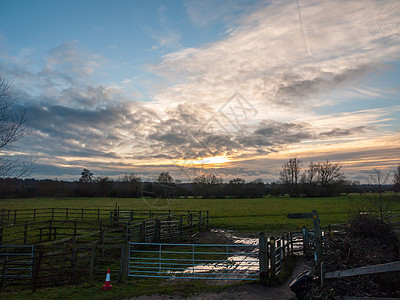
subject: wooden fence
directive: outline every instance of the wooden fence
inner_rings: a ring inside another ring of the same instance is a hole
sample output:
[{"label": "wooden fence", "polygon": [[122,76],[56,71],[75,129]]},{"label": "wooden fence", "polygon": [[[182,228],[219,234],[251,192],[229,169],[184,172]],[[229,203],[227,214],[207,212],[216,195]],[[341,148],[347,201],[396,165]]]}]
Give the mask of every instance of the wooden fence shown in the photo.
[{"label": "wooden fence", "polygon": [[293,233],[291,232],[283,235],[277,238],[275,237],[266,238],[262,231],[259,235],[259,266],[260,278],[264,280],[271,280],[280,274],[283,268],[283,262],[285,258],[289,256],[294,254],[295,250],[294,244]]},{"label": "wooden fence", "polygon": [[[173,211],[159,211],[115,210],[106,212],[101,210],[46,209],[34,210],[1,210],[3,224],[0,228],[0,254],[7,251],[7,259],[1,260],[0,271],[1,289],[5,289],[23,285],[30,287],[34,290],[38,287],[75,283],[79,283],[85,280],[91,280],[98,275],[104,278],[106,269],[111,268],[112,273],[118,273],[120,278],[124,277],[120,264],[121,257],[125,256],[127,241],[145,242],[152,241],[170,241],[206,229],[209,224],[209,214],[205,211],[190,211],[185,210]],[[23,262],[16,258],[12,258],[8,252],[14,247],[25,247],[29,246],[34,248],[31,276],[10,276],[10,271]]]},{"label": "wooden fence", "polygon": [[118,222],[133,222],[138,220],[151,219],[171,215],[208,214],[208,211],[180,210],[146,210],[120,209],[119,207],[115,209],[85,209],[63,208],[18,209],[18,210],[0,209],[0,224],[14,224],[26,222],[44,221],[51,220],[67,221],[71,220],[90,221],[99,221],[115,223]]},{"label": "wooden fence", "polygon": [[400,214],[396,214],[394,215],[390,215],[386,217],[386,222],[392,226],[394,228],[399,228],[400,226]]},{"label": "wooden fence", "polygon": [[59,220],[51,219],[47,220],[4,225],[0,227],[0,244],[21,244],[25,245],[30,244],[37,244],[49,242],[61,243],[69,242],[73,239],[85,241],[98,241],[102,243],[106,234],[120,235],[124,236],[124,240],[139,242],[160,241],[164,241],[178,238],[179,236],[203,230],[208,227],[209,218],[208,212],[194,212],[179,215],[173,214],[151,214],[152,218],[141,221],[130,223],[121,223],[97,221],[65,220]]}]

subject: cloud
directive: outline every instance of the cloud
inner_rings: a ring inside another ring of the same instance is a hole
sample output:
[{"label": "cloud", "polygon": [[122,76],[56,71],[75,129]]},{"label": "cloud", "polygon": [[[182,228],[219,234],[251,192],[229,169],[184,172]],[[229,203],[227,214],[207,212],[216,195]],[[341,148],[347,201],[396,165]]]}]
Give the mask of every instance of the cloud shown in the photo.
[{"label": "cloud", "polygon": [[359,126],[355,127],[348,129],[335,128],[329,131],[323,132],[322,132],[318,135],[321,137],[330,137],[345,136],[362,133],[366,127],[364,126]]},{"label": "cloud", "polygon": [[167,7],[164,5],[162,5],[157,8],[156,12],[158,16],[158,20],[162,30],[157,30],[153,28],[147,27],[143,29],[154,39],[158,41],[158,46],[152,46],[152,50],[158,49],[160,47],[165,47],[175,49],[179,47],[180,43],[181,36],[176,30],[172,29],[167,17],[166,13]]},{"label": "cloud", "polygon": [[49,80],[49,86],[53,86],[59,84],[75,84],[79,83],[79,78],[88,78],[93,72],[95,68],[100,66],[100,60],[103,59],[99,55],[95,55],[82,50],[83,45],[76,41],[69,41],[62,44],[50,51],[46,62],[46,66],[39,72],[38,76]]},{"label": "cloud", "polygon": [[[350,2],[346,1],[311,1],[302,4],[303,30],[298,19],[298,9],[296,3],[274,2],[256,11],[245,18],[223,39],[203,47],[185,49],[165,55],[161,63],[151,69],[161,76],[181,80],[181,84],[172,86],[155,96],[156,100],[168,102],[194,102],[198,101],[220,103],[238,91],[255,102],[267,105],[305,105],[312,106],[316,101],[316,97],[338,89],[357,85],[362,77],[376,69],[381,67],[382,62],[394,61],[400,54],[398,17],[400,8],[396,1],[389,1],[382,5],[377,1]],[[303,29],[307,34],[311,56],[304,50]]]},{"label": "cloud", "polygon": [[199,1],[191,0],[185,0],[184,3],[189,18],[196,26],[201,27],[206,27],[211,26],[217,22],[223,22],[228,24],[236,22],[238,18],[238,14],[243,14],[247,13],[256,7],[264,4],[251,1],[246,1],[220,0],[216,1],[210,0]]}]

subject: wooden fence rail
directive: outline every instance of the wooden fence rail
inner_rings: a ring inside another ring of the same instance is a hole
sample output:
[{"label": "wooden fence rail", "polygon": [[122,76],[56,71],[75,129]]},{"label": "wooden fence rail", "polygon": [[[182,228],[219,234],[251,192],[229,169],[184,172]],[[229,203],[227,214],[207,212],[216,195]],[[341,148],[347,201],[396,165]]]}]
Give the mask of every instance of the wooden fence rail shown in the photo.
[{"label": "wooden fence rail", "polygon": [[0,209],[0,224],[14,224],[26,222],[49,220],[70,220],[91,221],[128,222],[133,222],[137,220],[150,219],[174,214],[176,215],[203,214],[208,215],[208,211],[178,210],[146,210],[120,209],[119,207],[115,209],[85,209],[63,208],[17,209],[13,210],[5,209]]},{"label": "wooden fence rail", "polygon": [[342,278],[344,277],[357,276],[362,275],[382,273],[387,272],[400,271],[400,261],[396,261],[396,262],[387,263],[383,264],[367,266],[363,267],[344,270],[340,270],[331,272],[328,272],[323,275],[324,279]]},{"label": "wooden fence rail", "polygon": [[[101,234],[101,232],[117,227],[123,231],[126,227],[126,233],[130,239],[137,241],[148,240],[154,240],[156,236],[158,240],[166,240],[178,237],[177,233],[184,234],[201,230],[207,228],[209,224],[209,216],[208,211],[188,211],[184,210],[176,211],[139,211],[129,210],[129,220],[123,219],[119,213],[124,211],[113,211],[112,217],[113,221],[98,219],[99,218],[92,219],[88,218],[80,219],[67,219],[59,217],[71,216],[71,214],[59,214],[51,209],[44,210],[50,213],[51,219],[44,220],[26,221],[22,222],[22,216],[17,223],[4,223],[0,228],[0,244],[33,244],[69,238],[92,233]],[[144,228],[145,232],[139,227],[143,227],[143,222],[145,222]],[[154,226],[157,222],[161,222],[158,227]],[[16,215],[23,216],[25,215],[17,213]],[[96,216],[100,216],[103,214],[96,214]],[[144,218],[151,216],[151,218]],[[156,229],[160,231],[155,232]]]}]

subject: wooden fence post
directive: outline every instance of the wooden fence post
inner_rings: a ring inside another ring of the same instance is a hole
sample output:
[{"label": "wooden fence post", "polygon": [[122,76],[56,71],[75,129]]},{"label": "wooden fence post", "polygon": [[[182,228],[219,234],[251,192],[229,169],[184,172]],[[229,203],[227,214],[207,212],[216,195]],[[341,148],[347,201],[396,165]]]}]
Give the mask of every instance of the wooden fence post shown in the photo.
[{"label": "wooden fence post", "polygon": [[17,211],[15,208],[14,213],[14,225],[16,223],[17,217]]},{"label": "wooden fence post", "polygon": [[123,283],[127,281],[128,273],[129,253],[129,244],[128,242],[124,242],[123,244],[122,242],[121,253],[120,263],[119,274],[119,282],[121,282]]},{"label": "wooden fence post", "polygon": [[155,222],[155,241],[156,243],[160,242],[161,238],[160,239],[161,229],[161,221],[158,219],[156,219]]},{"label": "wooden fence post", "polygon": [[207,226],[207,230],[209,227],[209,211],[207,211],[206,222]]},{"label": "wooden fence post", "polygon": [[203,212],[199,211],[199,231],[201,231],[203,226],[202,225],[202,213]]},{"label": "wooden fence post", "polygon": [[290,237],[289,233],[286,234],[287,244],[287,250],[286,252],[288,257],[290,254]]},{"label": "wooden fence post", "polygon": [[77,283],[77,252],[75,242],[75,236],[74,238],[74,243],[72,247],[71,248],[71,260],[72,274],[72,282],[70,283]]},{"label": "wooden fence post", "polygon": [[26,245],[27,241],[27,234],[28,224],[26,223],[28,223],[26,220],[24,227],[24,245]]},{"label": "wooden fence post", "polygon": [[65,217],[66,221],[68,221],[68,216],[69,210],[70,209],[66,208],[66,219]]},{"label": "wooden fence post", "polygon": [[32,275],[32,292],[35,292],[37,288],[39,275],[40,273],[41,259],[42,261],[43,252],[38,250],[36,246],[34,248],[34,257]]},{"label": "wooden fence post", "polygon": [[[100,228],[98,229],[100,229],[100,233],[99,244],[103,246],[104,246],[104,237],[103,222],[100,222],[99,224]],[[102,247],[102,257],[104,257],[104,247]]]},{"label": "wooden fence post", "polygon": [[50,219],[49,222],[49,229],[48,236],[48,240],[51,241],[51,237],[52,225],[52,219]]},{"label": "wooden fence post", "polygon": [[312,214],[313,214],[314,235],[314,241],[316,253],[317,262],[320,262],[322,254],[321,234],[320,229],[320,221],[318,217],[318,214],[316,210],[313,210]]},{"label": "wooden fence post", "polygon": [[302,235],[303,233],[303,254],[306,255],[308,254],[309,236],[307,227],[303,226]]},{"label": "wooden fence post", "polygon": [[292,255],[293,253],[293,234],[290,230],[289,235],[290,233],[290,243],[291,251],[290,249]]},{"label": "wooden fence post", "polygon": [[282,243],[281,248],[281,253],[283,254],[283,258],[285,258],[286,253],[285,244],[285,235],[283,234],[281,238]]},{"label": "wooden fence post", "polygon": [[93,244],[91,250],[90,267],[90,280],[93,281],[94,275],[95,262],[96,252],[96,246],[97,245]]},{"label": "wooden fence post", "polygon": [[36,208],[34,208],[33,221],[37,220],[36,219]]},{"label": "wooden fence post", "polygon": [[77,234],[77,224],[75,219],[74,222],[74,231],[73,236],[75,237]]},{"label": "wooden fence post", "polygon": [[54,219],[54,208],[52,208],[51,217],[51,219]]},{"label": "wooden fence post", "polygon": [[123,228],[124,232],[124,241],[127,242],[128,240],[128,227],[126,224]]},{"label": "wooden fence post", "polygon": [[276,269],[276,255],[275,238],[272,236],[271,236],[269,244],[270,244],[270,257],[271,267],[269,277],[270,280],[275,277]]},{"label": "wooden fence post", "polygon": [[332,236],[332,231],[330,223],[328,226],[328,239],[331,240]]},{"label": "wooden fence post", "polygon": [[145,243],[146,241],[146,222],[144,221],[142,221],[141,226],[141,242]]},{"label": "wooden fence post", "polygon": [[282,251],[284,247],[283,246],[282,241],[283,241],[282,239],[278,239],[277,242],[277,248],[276,252],[277,250],[278,261],[278,265],[280,269],[280,273],[282,270]]},{"label": "wooden fence post", "polygon": [[268,249],[267,242],[265,236],[266,235],[263,232],[259,233],[259,275],[261,279],[262,282],[265,282],[266,279],[268,274]]}]

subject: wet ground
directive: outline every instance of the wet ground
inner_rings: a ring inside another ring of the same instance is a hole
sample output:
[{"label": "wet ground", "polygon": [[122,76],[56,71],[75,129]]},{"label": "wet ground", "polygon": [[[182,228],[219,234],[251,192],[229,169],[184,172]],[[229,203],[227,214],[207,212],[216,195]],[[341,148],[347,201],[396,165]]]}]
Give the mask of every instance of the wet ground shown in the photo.
[{"label": "wet ground", "polygon": [[[207,281],[207,284],[221,284],[225,285],[232,284],[232,286],[219,293],[201,293],[187,297],[183,297],[176,295],[163,295],[157,294],[153,295],[136,297],[131,299],[145,300],[166,299],[192,299],[196,300],[237,299],[249,299],[253,300],[262,299],[296,299],[295,294],[290,290],[289,286],[293,279],[306,270],[310,270],[310,262],[300,256],[292,275],[283,284],[276,286],[266,286],[259,283],[255,283],[239,285],[234,285],[236,282],[221,280]],[[204,232],[190,238],[189,242],[202,243],[233,244],[237,244],[258,245],[258,237],[249,235],[244,235],[222,230],[213,230],[209,232]]]}]

